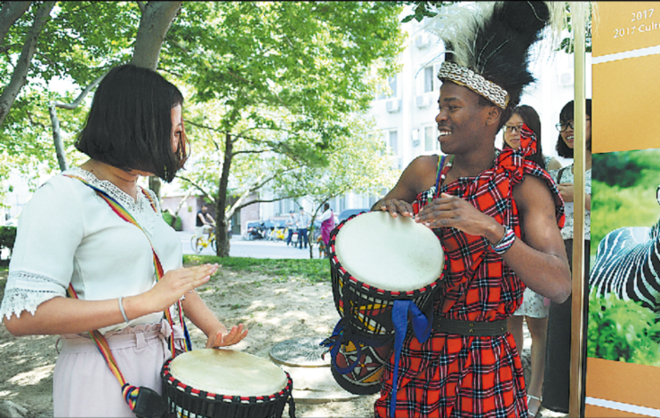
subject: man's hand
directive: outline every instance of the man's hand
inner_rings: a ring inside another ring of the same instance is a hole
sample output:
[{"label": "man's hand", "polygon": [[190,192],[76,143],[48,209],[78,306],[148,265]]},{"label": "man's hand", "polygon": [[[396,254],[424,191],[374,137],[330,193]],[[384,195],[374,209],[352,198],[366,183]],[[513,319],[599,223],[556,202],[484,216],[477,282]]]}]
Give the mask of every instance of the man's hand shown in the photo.
[{"label": "man's hand", "polygon": [[372,209],[376,210],[389,212],[392,217],[396,217],[400,215],[412,218],[413,216],[413,210],[411,204],[402,200],[394,199],[385,199],[378,202],[374,205]]},{"label": "man's hand", "polygon": [[462,198],[442,193],[440,197],[435,199],[425,206],[415,218],[415,221],[431,228],[452,227],[471,235],[486,237],[491,243],[495,243],[499,241],[504,234],[504,227],[493,218],[481,212]]}]

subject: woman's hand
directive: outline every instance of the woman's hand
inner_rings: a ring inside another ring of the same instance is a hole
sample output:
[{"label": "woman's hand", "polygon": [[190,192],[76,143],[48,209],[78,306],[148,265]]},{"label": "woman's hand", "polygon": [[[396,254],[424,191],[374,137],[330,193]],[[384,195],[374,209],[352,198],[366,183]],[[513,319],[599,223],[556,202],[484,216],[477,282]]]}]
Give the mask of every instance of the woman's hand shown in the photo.
[{"label": "woman's hand", "polygon": [[566,202],[573,202],[574,200],[574,184],[570,183],[562,183],[558,185],[558,189],[561,196],[565,203]]},{"label": "woman's hand", "polygon": [[242,323],[237,326],[233,326],[231,330],[228,333],[226,328],[223,324],[214,332],[210,333],[207,341],[206,348],[211,348],[229,346],[236,344],[242,340],[247,336],[248,332],[247,328],[244,328]]},{"label": "woman's hand", "polygon": [[493,218],[481,212],[464,199],[444,193],[442,193],[440,197],[435,199],[425,206],[415,218],[415,221],[431,228],[452,227],[471,235],[486,237],[490,242],[495,243],[501,239],[504,233],[504,228]]},{"label": "woman's hand", "polygon": [[377,210],[389,212],[392,217],[396,217],[399,215],[406,216],[412,218],[413,216],[413,209],[411,204],[405,201],[396,199],[385,199],[378,202],[373,206],[373,210]]},{"label": "woman's hand", "polygon": [[156,312],[163,311],[172,305],[184,295],[199,286],[207,282],[212,274],[216,272],[218,268],[218,264],[206,264],[204,265],[178,269],[168,271],[162,278],[152,289],[138,297],[142,297],[146,307],[150,307],[151,312]]}]

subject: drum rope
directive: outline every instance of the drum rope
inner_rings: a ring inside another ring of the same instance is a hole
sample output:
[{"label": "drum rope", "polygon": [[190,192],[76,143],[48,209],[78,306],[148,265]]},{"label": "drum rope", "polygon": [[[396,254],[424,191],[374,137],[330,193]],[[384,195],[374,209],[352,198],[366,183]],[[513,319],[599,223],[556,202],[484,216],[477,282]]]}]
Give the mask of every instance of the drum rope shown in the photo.
[{"label": "drum rope", "polygon": [[[157,412],[157,415],[152,415],[154,406],[158,401],[154,396],[160,398],[158,394],[149,388],[145,387],[137,387],[127,383],[118,366],[106,339],[98,330],[88,332],[112,372],[117,379],[122,389],[122,394],[129,407],[139,416],[161,416],[166,411]],[[153,256],[153,263],[157,281],[161,280],[164,275],[164,270],[148,235],[131,214],[116,200],[100,189],[92,185],[81,177],[70,175],[65,176],[77,179],[94,190],[110,207],[121,219],[138,227],[145,235],[151,247]],[[177,305],[180,323],[184,333],[184,352],[190,351],[192,346],[189,333],[186,325],[181,301],[177,300]],[[172,358],[176,357],[176,349],[173,335],[169,337],[169,342]],[[166,309],[164,314],[172,329],[174,324],[170,309]],[[71,298],[78,299],[78,295],[70,283],[67,291]],[[157,208],[149,194],[142,190],[156,214]]]},{"label": "drum rope", "polygon": [[426,342],[430,335],[433,324],[433,309],[430,310],[430,319],[425,316],[413,300],[395,300],[392,312],[392,319],[395,329],[394,355],[395,360],[393,372],[392,389],[390,404],[390,416],[394,418],[394,414],[396,409],[396,396],[398,385],[398,374],[399,362],[404,340],[407,333],[408,319],[410,318],[416,338],[422,344]]}]

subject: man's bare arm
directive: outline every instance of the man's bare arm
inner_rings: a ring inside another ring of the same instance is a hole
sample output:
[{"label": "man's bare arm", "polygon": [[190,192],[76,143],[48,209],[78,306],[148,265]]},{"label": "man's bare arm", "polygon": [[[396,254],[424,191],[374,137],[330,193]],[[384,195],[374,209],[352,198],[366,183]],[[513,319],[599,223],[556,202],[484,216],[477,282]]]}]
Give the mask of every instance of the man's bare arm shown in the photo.
[{"label": "man's bare arm", "polygon": [[554,200],[546,183],[542,180],[529,174],[522,183],[514,188],[513,194],[519,209],[524,242],[519,241],[504,255],[504,259],[508,266],[512,268],[523,282],[534,291],[547,297],[557,303],[561,303],[567,299],[571,292],[571,276],[564,244],[561,234],[556,222]]},{"label": "man's bare arm", "polygon": [[435,179],[435,173],[438,158],[435,156],[420,156],[413,160],[404,171],[393,189],[385,196],[373,205],[371,209],[376,210],[388,211],[394,218],[399,214],[412,217],[413,213],[411,204],[415,199],[419,193],[430,188]]}]

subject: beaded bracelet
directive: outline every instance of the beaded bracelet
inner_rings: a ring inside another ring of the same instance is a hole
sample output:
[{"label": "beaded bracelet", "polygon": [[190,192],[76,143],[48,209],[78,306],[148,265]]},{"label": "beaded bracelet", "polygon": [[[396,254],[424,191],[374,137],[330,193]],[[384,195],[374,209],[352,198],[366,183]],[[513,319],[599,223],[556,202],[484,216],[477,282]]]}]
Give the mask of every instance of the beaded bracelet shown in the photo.
[{"label": "beaded bracelet", "polygon": [[502,238],[498,242],[494,244],[490,244],[494,252],[499,255],[503,255],[513,244],[516,238],[514,231],[506,226],[504,226],[505,232]]},{"label": "beaded bracelet", "polygon": [[120,310],[121,313],[125,322],[128,323],[129,321],[129,320],[125,312],[122,301],[123,297],[119,297],[118,301]]}]

